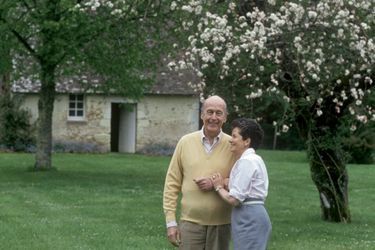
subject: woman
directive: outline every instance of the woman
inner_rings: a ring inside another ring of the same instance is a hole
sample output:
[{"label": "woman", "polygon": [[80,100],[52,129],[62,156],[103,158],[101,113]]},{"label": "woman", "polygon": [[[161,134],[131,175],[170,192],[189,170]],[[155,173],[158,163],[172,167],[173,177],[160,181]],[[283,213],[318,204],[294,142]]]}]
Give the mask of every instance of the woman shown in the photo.
[{"label": "woman", "polygon": [[235,250],[242,250],[246,249],[257,250],[266,249],[268,240],[271,232],[271,223],[267,212],[264,206],[264,204],[268,191],[268,176],[266,168],[262,158],[255,153],[255,149],[257,149],[261,143],[263,138],[263,130],[256,121],[251,119],[240,118],[232,121],[232,139],[230,140],[231,150],[237,160],[232,169],[230,174],[228,187],[229,191],[224,188],[225,181],[218,172],[211,177],[215,189],[221,197],[221,198],[233,206],[231,217],[231,225],[233,244]]}]

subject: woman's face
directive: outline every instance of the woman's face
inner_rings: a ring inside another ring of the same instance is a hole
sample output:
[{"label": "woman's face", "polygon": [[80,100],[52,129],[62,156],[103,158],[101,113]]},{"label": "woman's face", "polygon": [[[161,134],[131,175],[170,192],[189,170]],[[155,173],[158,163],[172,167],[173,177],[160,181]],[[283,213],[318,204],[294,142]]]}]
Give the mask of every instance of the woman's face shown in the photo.
[{"label": "woman's face", "polygon": [[249,147],[250,139],[243,140],[243,138],[240,134],[240,129],[236,127],[232,131],[232,138],[230,139],[231,149],[230,147],[231,152],[238,156],[239,156]]}]

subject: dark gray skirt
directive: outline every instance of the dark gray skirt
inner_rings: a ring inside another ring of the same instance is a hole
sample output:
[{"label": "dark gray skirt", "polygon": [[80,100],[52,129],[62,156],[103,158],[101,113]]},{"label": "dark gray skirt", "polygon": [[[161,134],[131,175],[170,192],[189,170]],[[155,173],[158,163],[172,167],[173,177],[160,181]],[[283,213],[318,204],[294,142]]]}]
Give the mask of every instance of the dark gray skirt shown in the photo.
[{"label": "dark gray skirt", "polygon": [[232,237],[234,250],[262,250],[267,248],[267,243],[270,236],[272,226],[270,220],[269,216],[263,204],[252,204],[250,205],[244,205],[232,208],[231,223]]}]

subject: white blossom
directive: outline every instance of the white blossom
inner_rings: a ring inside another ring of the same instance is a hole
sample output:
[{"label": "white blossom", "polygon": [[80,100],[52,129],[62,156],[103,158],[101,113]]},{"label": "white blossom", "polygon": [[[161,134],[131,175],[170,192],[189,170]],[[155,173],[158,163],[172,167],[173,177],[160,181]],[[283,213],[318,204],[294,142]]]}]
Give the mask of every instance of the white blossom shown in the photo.
[{"label": "white blossom", "polygon": [[289,128],[290,127],[284,124],[282,127],[282,132],[286,133],[287,131],[288,133]]},{"label": "white blossom", "polygon": [[315,19],[317,16],[318,15],[317,12],[313,11],[308,11],[308,17],[311,19]]},{"label": "white blossom", "polygon": [[351,125],[350,130],[353,132],[357,130],[357,127],[355,125]]},{"label": "white blossom", "polygon": [[[176,2],[183,5],[182,9],[193,16],[199,16],[198,21],[186,20],[185,26],[194,31],[189,39],[189,55],[187,65],[194,65],[200,77],[204,77],[206,72],[212,73],[209,68],[214,66],[218,77],[233,87],[237,84],[236,80],[249,83],[249,88],[244,90],[244,96],[249,99],[258,98],[267,93],[280,94],[284,103],[304,102],[308,105],[317,105],[315,111],[317,116],[322,116],[326,107],[330,105],[329,100],[333,100],[336,112],[341,114],[346,108],[357,122],[362,121],[364,112],[369,122],[374,116],[374,109],[363,105],[366,95],[371,93],[373,69],[375,62],[375,43],[373,37],[373,26],[374,14],[368,10],[374,9],[374,2],[362,0],[322,0],[317,2],[315,6],[304,6],[301,1],[280,1],[277,8],[275,0],[268,0],[269,7],[273,10],[268,13],[255,8],[242,16],[238,15],[237,8],[234,1],[229,1],[229,8],[224,15],[211,12],[204,13],[203,9],[199,8],[204,1],[194,0]],[[284,60],[284,54],[290,56],[293,76],[293,82],[298,83],[305,100],[297,99],[284,92],[289,87],[279,80],[282,72],[289,69],[282,68]],[[351,105],[343,105],[349,101]]]},{"label": "white blossom", "polygon": [[367,123],[368,121],[368,119],[366,115],[357,115],[356,118],[357,120],[363,123]]},{"label": "white blossom", "polygon": [[184,7],[183,5],[181,9],[185,11],[190,12],[190,13],[194,11],[194,9],[189,5],[184,5]]},{"label": "white blossom", "polygon": [[170,8],[171,10],[175,10],[177,6],[177,4],[174,0],[171,4]]},{"label": "white blossom", "polygon": [[275,5],[276,4],[276,0],[267,0],[268,4],[273,5]]},{"label": "white blossom", "polygon": [[349,107],[349,111],[351,115],[354,115],[355,114],[355,110],[351,107]]}]

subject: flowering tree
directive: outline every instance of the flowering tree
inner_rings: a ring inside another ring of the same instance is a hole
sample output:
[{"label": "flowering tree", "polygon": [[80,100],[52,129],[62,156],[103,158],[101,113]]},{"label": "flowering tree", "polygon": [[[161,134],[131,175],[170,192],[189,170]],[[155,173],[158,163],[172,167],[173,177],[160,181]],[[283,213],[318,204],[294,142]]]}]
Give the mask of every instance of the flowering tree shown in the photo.
[{"label": "flowering tree", "polygon": [[[128,97],[136,99],[141,95],[148,82],[143,75],[145,68],[149,69],[151,63],[157,54],[156,38],[152,35],[160,35],[158,24],[165,11],[169,11],[169,7],[163,9],[162,2],[145,0],[131,1],[85,0],[47,0],[39,1],[17,0],[1,0],[0,5],[0,29],[7,32],[15,42],[7,51],[11,51],[13,68],[11,74],[13,81],[21,80],[30,85],[36,85],[40,87],[38,109],[39,113],[37,138],[36,169],[49,169],[51,165],[52,131],[52,117],[55,94],[56,82],[65,78],[79,78],[82,90],[90,90],[115,91]],[[87,79],[101,79],[105,84],[98,84]]]},{"label": "flowering tree", "polygon": [[373,93],[374,85],[375,45],[374,36],[375,18],[374,14],[375,2],[364,0],[281,1],[271,0],[261,6],[251,5],[258,1],[228,1],[209,5],[206,1],[192,0],[187,3],[175,1],[172,8],[177,9],[185,15],[184,32],[189,34],[184,60],[170,63],[170,67],[176,70],[188,67],[194,69],[201,78],[201,82],[193,86],[205,96],[215,93],[225,96],[232,111],[240,115],[246,115],[256,100],[271,96],[279,109],[280,119],[273,124],[286,132],[293,123],[297,126],[301,136],[305,139],[310,163],[312,179],[316,186],[320,197],[322,216],[324,220],[349,223],[351,219],[348,202],[348,176],[339,133],[354,131],[359,124],[372,127],[375,120],[374,107],[366,101]]}]

